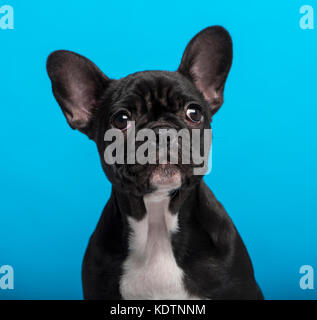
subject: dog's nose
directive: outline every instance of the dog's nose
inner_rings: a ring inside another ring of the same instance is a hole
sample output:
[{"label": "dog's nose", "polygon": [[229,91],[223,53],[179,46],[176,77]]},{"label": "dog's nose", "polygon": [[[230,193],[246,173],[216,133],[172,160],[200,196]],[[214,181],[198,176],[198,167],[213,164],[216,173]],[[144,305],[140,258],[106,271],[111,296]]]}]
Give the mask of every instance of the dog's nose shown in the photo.
[{"label": "dog's nose", "polygon": [[170,123],[166,121],[157,121],[155,122],[154,122],[148,126],[148,128],[153,130],[158,129],[175,129],[175,126],[174,126]]}]

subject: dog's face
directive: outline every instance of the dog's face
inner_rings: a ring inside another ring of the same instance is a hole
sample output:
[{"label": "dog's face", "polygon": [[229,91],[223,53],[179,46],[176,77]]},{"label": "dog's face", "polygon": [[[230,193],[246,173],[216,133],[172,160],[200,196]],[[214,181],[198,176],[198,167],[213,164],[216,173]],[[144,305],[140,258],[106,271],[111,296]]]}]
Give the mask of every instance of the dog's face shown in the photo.
[{"label": "dog's face", "polygon": [[[118,80],[112,80],[107,77],[89,60],[75,53],[68,51],[56,51],[49,56],[47,63],[48,74],[52,82],[53,92],[70,126],[81,131],[96,142],[104,171],[114,186],[136,195],[143,195],[157,188],[167,187],[171,189],[192,187],[202,176],[193,174],[196,164],[190,156],[190,162],[183,163],[182,152],[194,152],[193,131],[199,131],[201,149],[206,153],[204,142],[204,130],[210,129],[211,118],[223,103],[223,93],[225,82],[232,63],[232,45],[230,35],[222,27],[210,27],[202,31],[193,38],[185,49],[180,66],[176,72],[154,71],[139,72]],[[105,133],[111,130],[118,131],[124,139],[116,146],[123,151],[124,161],[119,163],[110,163],[106,161],[106,153],[112,153],[113,149],[108,148],[114,142],[106,139]],[[175,139],[167,138],[167,158],[160,159],[160,137],[169,135],[163,129],[188,132],[189,145],[182,144],[178,135]],[[145,163],[137,159],[140,154],[147,157],[154,154],[155,162]],[[137,140],[132,150],[130,136],[137,135],[143,133],[143,142]],[[176,163],[172,161],[170,152],[175,144],[176,139]],[[144,132],[152,131],[152,135],[144,139]],[[132,151],[135,162],[128,161]],[[143,148],[145,140],[147,148]]]}]

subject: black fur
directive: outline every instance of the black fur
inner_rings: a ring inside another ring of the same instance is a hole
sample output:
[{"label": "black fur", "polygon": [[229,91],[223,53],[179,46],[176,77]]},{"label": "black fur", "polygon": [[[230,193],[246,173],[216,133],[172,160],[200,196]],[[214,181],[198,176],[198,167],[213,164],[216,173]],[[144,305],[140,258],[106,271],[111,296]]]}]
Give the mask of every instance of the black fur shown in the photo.
[{"label": "black fur", "polygon": [[[96,142],[103,169],[113,186],[111,196],[105,208],[95,231],[90,239],[83,263],[82,276],[85,299],[120,299],[119,282],[122,271],[122,265],[128,254],[128,244],[129,228],[127,216],[140,220],[146,213],[142,195],[153,191],[149,179],[153,169],[153,165],[107,165],[104,160],[104,151],[109,142],[104,142],[104,132],[111,127],[111,119],[120,109],[128,110],[136,122],[136,131],[144,128],[169,127],[177,129],[188,128],[209,129],[213,114],[219,109],[223,102],[224,85],[231,66],[232,56],[232,45],[230,35],[221,27],[209,27],[202,31],[192,39],[185,51],[179,68],[176,72],[158,71],[139,72],[118,80],[112,80],[107,77],[88,59],[69,51],[57,51],[48,56],[47,67],[48,73],[52,82],[53,92],[71,127],[79,130]],[[180,165],[182,176],[182,187],[171,194],[170,210],[179,214],[179,232],[172,235],[172,245],[177,264],[184,270],[185,276],[184,281],[185,287],[190,294],[210,299],[263,299],[262,294],[255,281],[251,262],[245,247],[238,233],[224,209],[203,181],[201,176],[193,175],[193,163],[189,165]],[[190,100],[200,105],[204,120],[200,124],[194,125],[184,121],[184,106]]]}]

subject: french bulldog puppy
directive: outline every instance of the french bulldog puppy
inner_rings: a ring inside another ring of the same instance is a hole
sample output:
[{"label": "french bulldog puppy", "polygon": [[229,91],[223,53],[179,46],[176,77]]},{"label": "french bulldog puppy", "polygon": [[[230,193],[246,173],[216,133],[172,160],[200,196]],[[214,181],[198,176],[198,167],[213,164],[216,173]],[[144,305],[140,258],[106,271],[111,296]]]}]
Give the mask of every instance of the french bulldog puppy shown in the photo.
[{"label": "french bulldog puppy", "polygon": [[[111,196],[91,237],[85,255],[82,267],[83,290],[85,299],[264,299],[255,280],[251,261],[243,242],[227,213],[204,182],[203,175],[194,175],[194,162],[175,164],[168,162],[155,164],[107,163],[105,159],[105,150],[112,143],[105,138],[105,133],[112,128],[121,132],[126,142],[129,123],[134,123],[136,133],[143,129],[152,129],[157,137],[159,129],[185,129],[192,133],[194,129],[202,132],[211,128],[210,124],[213,116],[223,104],[223,91],[232,61],[232,41],[227,31],[218,25],[202,30],[190,41],[185,50],[178,70],[173,72],[163,71],[150,71],[138,72],[118,80],[110,79],[89,60],[73,52],[61,50],[53,52],[47,59],[47,71],[52,84],[53,93],[71,127],[85,134],[96,143],[104,172],[112,184]],[[122,147],[126,159],[130,152],[125,142]]]}]

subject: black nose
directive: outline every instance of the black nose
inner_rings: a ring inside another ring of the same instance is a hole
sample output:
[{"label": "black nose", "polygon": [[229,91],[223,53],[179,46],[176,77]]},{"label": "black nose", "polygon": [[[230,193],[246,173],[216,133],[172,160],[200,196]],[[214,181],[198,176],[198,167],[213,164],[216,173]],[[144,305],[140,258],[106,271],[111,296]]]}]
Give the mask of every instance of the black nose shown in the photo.
[{"label": "black nose", "polygon": [[176,129],[175,123],[174,125],[169,122],[165,121],[156,121],[151,123],[146,127],[153,130],[164,129]]}]

